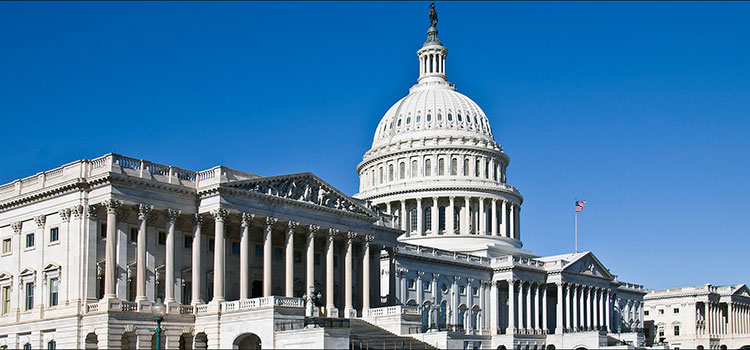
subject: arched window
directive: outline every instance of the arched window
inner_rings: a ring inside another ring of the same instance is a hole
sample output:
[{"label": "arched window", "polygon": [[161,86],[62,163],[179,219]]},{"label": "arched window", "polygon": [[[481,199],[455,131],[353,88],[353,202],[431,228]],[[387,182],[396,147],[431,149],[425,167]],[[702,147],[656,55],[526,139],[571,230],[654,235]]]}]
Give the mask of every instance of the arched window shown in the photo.
[{"label": "arched window", "polygon": [[486,160],[485,163],[484,173],[484,177],[487,179],[489,179],[489,160]]},{"label": "arched window", "polygon": [[403,162],[402,161],[399,165],[399,179],[405,179],[405,163]]},{"label": "arched window", "polygon": [[417,160],[413,160],[411,164],[411,177],[417,177],[418,175],[418,164]]},{"label": "arched window", "polygon": [[443,158],[439,158],[438,163],[438,175],[441,176],[445,175],[445,159]]},{"label": "arched window", "polygon": [[375,169],[372,169],[371,174],[371,186],[375,186],[376,177],[375,173]]},{"label": "arched window", "polygon": [[439,315],[438,320],[438,327],[442,328],[446,327],[447,306],[447,301],[443,300],[440,305]]},{"label": "arched window", "polygon": [[31,350],[32,348],[31,344],[30,343],[26,343],[23,345],[23,349],[26,350]]},{"label": "arched window", "polygon": [[426,159],[425,161],[425,165],[424,172],[425,176],[431,176],[431,161],[430,159]]},{"label": "arched window", "polygon": [[448,121],[452,121],[452,114],[450,113],[448,113],[447,118]]},{"label": "arched window", "polygon": [[401,126],[401,119],[398,119],[397,124],[397,126]]},{"label": "arched window", "polygon": [[421,115],[418,114],[416,118],[416,123],[419,123],[421,119]]},{"label": "arched window", "polygon": [[460,113],[458,115],[457,114],[458,122],[462,122],[462,115]]},{"label": "arched window", "polygon": [[493,168],[493,180],[496,181],[497,181],[498,167],[496,166],[494,167]]},{"label": "arched window", "polygon": [[470,163],[468,158],[466,158],[465,157],[464,162],[463,176],[469,176],[469,169]]},{"label": "arched window", "polygon": [[384,182],[384,178],[383,169],[381,166],[378,170],[379,170],[379,184],[382,184]]},{"label": "arched window", "polygon": [[431,121],[431,115],[429,112],[426,116],[426,121],[429,122]]},{"label": "arched window", "polygon": [[454,176],[457,175],[457,165],[458,161],[457,158],[452,158],[451,162],[450,175]]},{"label": "arched window", "polygon": [[407,117],[406,122],[407,125],[410,124],[411,118],[409,117]]},{"label": "arched window", "polygon": [[50,340],[47,344],[47,350],[56,350],[56,342],[54,340]]},{"label": "arched window", "polygon": [[445,217],[446,211],[446,207],[444,206],[440,206],[438,211],[439,217],[438,219],[439,225],[438,231],[445,231],[446,227],[446,215]]},{"label": "arched window", "polygon": [[414,208],[410,210],[410,215],[411,231],[413,232],[417,230],[417,210],[418,209]]},{"label": "arched window", "polygon": [[475,165],[475,175],[476,177],[480,177],[481,165],[481,161],[478,159],[477,158]]},{"label": "arched window", "polygon": [[393,165],[394,164],[389,164],[388,167],[388,182],[393,181],[394,172]]},{"label": "arched window", "polygon": [[427,231],[431,231],[432,229],[432,216],[431,218],[432,213],[431,206],[430,208],[429,206],[424,208],[424,230]]},{"label": "arched window", "polygon": [[438,111],[437,117],[437,121],[442,121],[442,114],[439,112]]}]

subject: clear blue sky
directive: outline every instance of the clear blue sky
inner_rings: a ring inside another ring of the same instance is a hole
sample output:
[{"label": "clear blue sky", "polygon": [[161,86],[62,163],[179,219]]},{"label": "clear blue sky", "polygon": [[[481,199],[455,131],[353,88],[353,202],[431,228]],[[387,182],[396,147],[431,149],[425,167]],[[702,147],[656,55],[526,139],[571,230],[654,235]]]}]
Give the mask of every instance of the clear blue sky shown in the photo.
[{"label": "clear blue sky", "polygon": [[[622,280],[643,284],[652,289],[687,285],[748,283],[750,240],[750,175],[750,2],[686,3],[438,2],[440,39],[450,51],[446,71],[459,90],[474,99],[489,116],[496,138],[511,158],[508,180],[525,195],[521,224],[525,247],[543,256],[573,250],[573,198],[589,201],[580,218],[580,248],[593,251]],[[347,193],[354,194],[359,186],[355,167],[370,146],[377,123],[390,105],[405,95],[417,76],[416,52],[425,38],[429,2],[275,3],[249,2],[129,2],[29,3],[0,2],[0,111],[3,132],[0,138],[0,182],[4,183],[73,161],[114,152],[198,171],[219,164],[264,175],[311,171]]]}]

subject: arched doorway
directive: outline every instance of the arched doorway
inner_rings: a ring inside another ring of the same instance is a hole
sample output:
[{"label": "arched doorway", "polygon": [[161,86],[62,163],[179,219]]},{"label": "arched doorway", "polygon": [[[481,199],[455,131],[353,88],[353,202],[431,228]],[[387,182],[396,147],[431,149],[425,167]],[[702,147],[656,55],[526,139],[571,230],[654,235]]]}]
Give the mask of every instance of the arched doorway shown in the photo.
[{"label": "arched doorway", "polygon": [[497,347],[497,350],[507,350],[507,347],[505,345],[501,345]]},{"label": "arched doorway", "polygon": [[124,349],[136,349],[137,338],[135,333],[133,332],[126,332],[122,334],[121,343],[121,348]]},{"label": "arched doorway", "polygon": [[555,346],[551,344],[550,344],[548,345],[547,345],[546,349],[549,350],[555,350]]},{"label": "arched doorway", "polygon": [[698,345],[697,348],[697,350],[704,350],[704,346],[700,345]]},{"label": "arched doorway", "polygon": [[239,336],[234,340],[233,345],[233,349],[250,350],[261,349],[261,342],[260,338],[256,335],[252,333],[246,333]]},{"label": "arched doorway", "polygon": [[430,328],[430,316],[431,302],[427,301],[423,303],[422,308],[422,322],[423,330],[426,330]]},{"label": "arched doorway", "polygon": [[720,350],[726,350],[728,349],[726,345],[721,345],[720,348]]},{"label": "arched doorway", "polygon": [[200,332],[195,335],[194,340],[194,347],[192,347],[196,350],[207,350],[207,336],[204,332]]},{"label": "arched doorway", "polygon": [[87,334],[85,340],[85,349],[98,349],[98,340],[97,336],[94,332],[90,332],[92,333]]},{"label": "arched doorway", "polygon": [[440,306],[438,319],[439,319],[438,325],[439,329],[444,329],[446,326],[447,322],[447,303],[445,300],[441,302]]},{"label": "arched doorway", "polygon": [[575,350],[588,350],[587,348],[583,347],[579,347],[575,348]]},{"label": "arched doorway", "polygon": [[182,350],[191,349],[192,347],[191,345],[193,340],[192,335],[193,334],[188,333],[184,333],[180,335],[179,344],[179,349]]},{"label": "arched doorway", "polygon": [[741,347],[740,346],[740,350],[750,350],[750,345],[745,345]]}]

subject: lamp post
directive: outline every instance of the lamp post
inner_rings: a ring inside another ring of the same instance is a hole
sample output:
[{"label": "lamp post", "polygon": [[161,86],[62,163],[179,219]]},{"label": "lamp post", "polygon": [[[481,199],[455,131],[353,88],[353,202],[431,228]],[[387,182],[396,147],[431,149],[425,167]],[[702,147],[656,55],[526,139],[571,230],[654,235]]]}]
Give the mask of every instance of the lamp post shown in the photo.
[{"label": "lamp post", "polygon": [[161,334],[163,331],[161,327],[161,323],[163,320],[166,312],[166,308],[164,304],[160,298],[158,298],[151,308],[154,319],[156,323],[156,327],[154,330],[156,337],[156,350],[161,350]]}]

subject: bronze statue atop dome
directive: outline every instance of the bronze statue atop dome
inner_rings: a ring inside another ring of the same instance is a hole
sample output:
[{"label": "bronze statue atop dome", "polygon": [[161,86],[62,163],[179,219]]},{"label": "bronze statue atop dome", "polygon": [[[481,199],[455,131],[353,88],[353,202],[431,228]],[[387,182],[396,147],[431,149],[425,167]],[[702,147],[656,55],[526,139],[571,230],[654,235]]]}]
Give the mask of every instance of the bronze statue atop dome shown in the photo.
[{"label": "bronze statue atop dome", "polygon": [[431,27],[436,27],[436,26],[438,22],[438,18],[437,13],[435,9],[435,4],[434,2],[430,4],[430,9],[429,16],[431,24]]}]

